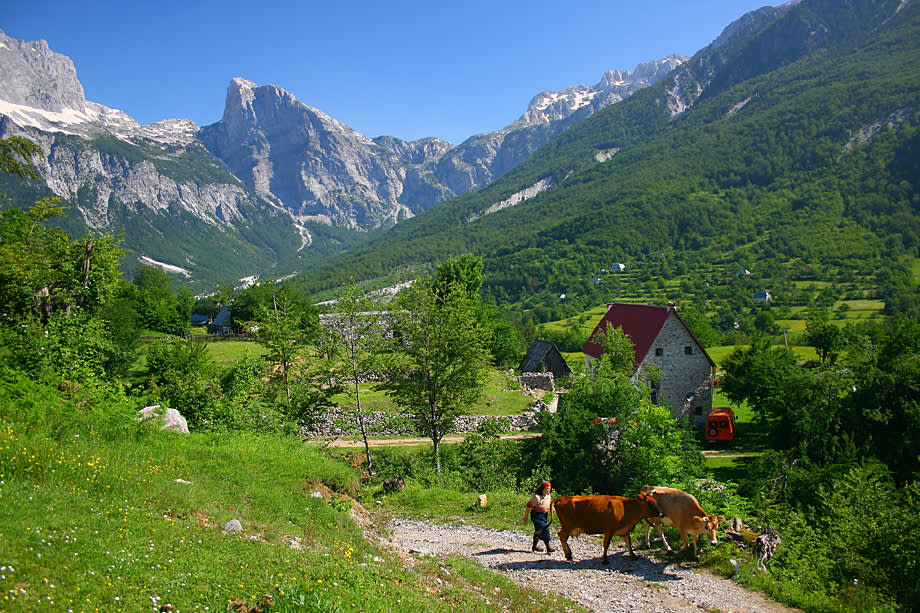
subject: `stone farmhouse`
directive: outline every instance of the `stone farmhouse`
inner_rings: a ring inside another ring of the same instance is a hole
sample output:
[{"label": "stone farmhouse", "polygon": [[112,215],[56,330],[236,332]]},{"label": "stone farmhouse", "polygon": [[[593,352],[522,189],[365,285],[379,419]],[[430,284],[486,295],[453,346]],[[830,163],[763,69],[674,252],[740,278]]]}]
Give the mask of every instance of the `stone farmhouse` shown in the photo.
[{"label": "stone farmhouse", "polygon": [[663,406],[668,406],[679,421],[702,425],[712,407],[713,382],[716,366],[706,351],[680,317],[675,307],[625,303],[612,303],[583,347],[587,369],[590,373],[591,361],[601,357],[600,334],[610,326],[614,329],[621,328],[634,344],[634,377],[639,377],[652,366],[659,374],[658,384],[652,389],[652,401]]}]

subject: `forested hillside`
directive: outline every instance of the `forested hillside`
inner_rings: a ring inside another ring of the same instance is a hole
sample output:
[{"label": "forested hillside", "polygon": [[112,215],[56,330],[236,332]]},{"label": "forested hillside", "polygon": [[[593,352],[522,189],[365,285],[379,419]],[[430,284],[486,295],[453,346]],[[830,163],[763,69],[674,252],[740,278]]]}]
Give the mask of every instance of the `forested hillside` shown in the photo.
[{"label": "forested hillside", "polygon": [[[837,281],[840,274],[862,279],[871,292],[889,282],[878,271],[905,270],[904,256],[916,256],[920,231],[918,110],[920,106],[920,8],[913,4],[862,2],[803,2],[756,35],[731,39],[701,52],[669,78],[593,116],[556,138],[513,172],[486,189],[435,207],[330,263],[305,272],[301,285],[312,292],[339,285],[348,274],[370,279],[470,251],[485,258],[484,292],[498,303],[528,307],[554,305],[566,293],[569,306],[556,309],[557,315],[636,291],[600,274],[614,262],[623,262],[646,279],[680,277],[702,288],[689,294],[702,301],[716,297],[714,286],[730,286],[734,269],[750,268],[763,288],[788,284],[792,278]],[[547,177],[554,185],[531,200],[482,216],[490,206]],[[667,106],[688,83],[702,83],[695,71],[711,73],[689,109],[672,117]],[[689,293],[673,290],[659,294],[658,300],[686,298]],[[599,152],[614,153],[606,162]]]}]

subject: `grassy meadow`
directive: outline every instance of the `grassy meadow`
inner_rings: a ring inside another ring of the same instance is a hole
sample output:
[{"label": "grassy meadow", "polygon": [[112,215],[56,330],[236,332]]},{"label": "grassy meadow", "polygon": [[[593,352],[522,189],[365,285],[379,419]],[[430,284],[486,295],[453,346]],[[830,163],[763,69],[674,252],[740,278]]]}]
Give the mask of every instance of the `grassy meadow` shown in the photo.
[{"label": "grassy meadow", "polygon": [[[352,501],[360,485],[355,469],[293,439],[244,433],[179,435],[134,422],[132,401],[93,406],[92,396],[70,397],[26,380],[0,382],[0,497],[0,611],[143,611],[171,605],[180,611],[220,611],[243,604],[273,611],[358,609],[365,610],[491,611],[496,609],[558,609],[564,601],[517,587],[465,560],[453,559],[441,564],[429,559],[411,567],[364,537],[362,530],[375,531],[374,519]],[[238,520],[243,530],[227,531],[226,523]]]}]

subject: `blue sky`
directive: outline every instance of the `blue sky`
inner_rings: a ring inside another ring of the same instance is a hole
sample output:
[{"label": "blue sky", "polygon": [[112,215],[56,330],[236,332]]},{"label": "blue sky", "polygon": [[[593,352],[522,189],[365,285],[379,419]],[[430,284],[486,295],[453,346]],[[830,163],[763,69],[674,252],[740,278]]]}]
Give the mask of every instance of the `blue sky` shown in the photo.
[{"label": "blue sky", "polygon": [[435,135],[456,144],[476,133],[497,130],[519,118],[531,98],[541,91],[597,83],[607,69],[633,70],[636,64],[678,53],[689,56],[715,39],[726,25],[751,10],[772,3],[761,0],[661,0],[654,2],[609,0],[449,1],[440,0],[338,1],[267,0],[252,2],[198,0],[145,2],[90,0],[6,0],[0,19],[0,29],[13,38],[48,41],[51,49],[72,58],[88,99],[124,111],[144,124],[171,117],[188,117],[203,126],[221,119],[227,83],[236,76],[285,88],[305,104],[313,106],[370,137],[390,135],[409,140]]}]

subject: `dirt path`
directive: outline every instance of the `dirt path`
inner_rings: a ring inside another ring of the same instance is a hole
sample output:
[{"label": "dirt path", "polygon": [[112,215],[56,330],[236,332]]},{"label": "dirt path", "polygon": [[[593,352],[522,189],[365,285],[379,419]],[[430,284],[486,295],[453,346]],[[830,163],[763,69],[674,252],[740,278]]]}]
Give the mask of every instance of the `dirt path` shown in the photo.
[{"label": "dirt path", "polygon": [[[600,612],[667,612],[736,611],[768,613],[784,613],[790,610],[757,594],[749,592],[733,581],[687,568],[687,563],[674,563],[650,557],[647,550],[638,550],[639,559],[630,559],[621,538],[615,537],[610,548],[610,566],[601,565],[601,545],[597,538],[584,536],[569,540],[575,562],[567,562],[561,552],[533,554],[530,550],[530,535],[523,532],[489,530],[458,523],[439,525],[397,518],[390,523],[389,545],[404,556],[457,554],[467,556],[488,568],[502,573],[519,585],[566,596],[588,610]],[[559,543],[554,534],[553,546],[559,549]]]},{"label": "dirt path", "polygon": [[[399,446],[412,446],[431,445],[431,439],[423,437],[398,437],[383,439],[379,438],[375,439],[369,439],[368,444],[372,447]],[[339,448],[355,448],[364,447],[363,440],[352,438],[338,438],[327,442],[328,446]],[[524,433],[504,434],[499,437],[502,439],[519,439],[530,438],[540,436],[540,433],[534,432],[522,432]],[[465,435],[447,435],[442,439],[442,443],[458,443],[464,441]]]}]

